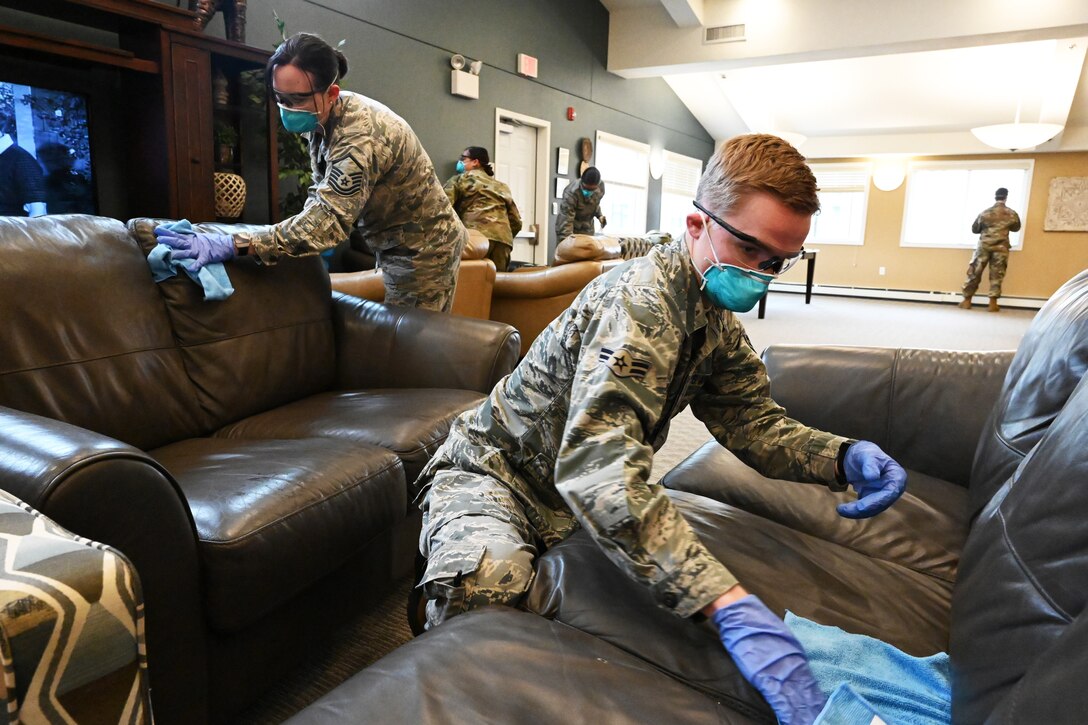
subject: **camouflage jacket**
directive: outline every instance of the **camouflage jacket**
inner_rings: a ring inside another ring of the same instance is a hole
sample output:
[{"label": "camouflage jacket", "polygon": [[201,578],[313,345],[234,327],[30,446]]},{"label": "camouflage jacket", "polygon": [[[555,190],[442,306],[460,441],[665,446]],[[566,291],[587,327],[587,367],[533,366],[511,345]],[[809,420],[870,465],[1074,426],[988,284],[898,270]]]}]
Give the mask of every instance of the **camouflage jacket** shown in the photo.
[{"label": "camouflage jacket", "polygon": [[769,396],[769,380],[739,321],[730,313],[709,305],[699,288],[699,279],[683,239],[654,247],[647,256],[627,262],[586,286],[570,307],[539,336],[517,368],[497,385],[485,402],[455,420],[448,438],[418,479],[424,487],[437,470],[454,468],[493,477],[508,487],[520,501],[542,544],[549,547],[583,525],[620,569],[652,590],[657,601],[682,616],[694,614],[737,582],[731,573],[707,551],[659,485],[648,484],[654,452],[664,443],[671,418],[689,404],[717,440],[766,476],[827,484],[836,491],[835,460],[844,438],[811,429],[789,418]]},{"label": "camouflage jacket", "polygon": [[275,263],[281,255],[295,256],[321,252],[347,239],[355,226],[372,252],[379,252],[397,248],[411,252],[430,247],[457,247],[452,257],[458,261],[467,236],[441,186],[428,155],[408,124],[384,105],[356,93],[342,91],[327,120],[326,133],[309,135],[309,148],[314,181],[301,213],[254,233],[239,234],[250,242],[252,251],[265,263]]},{"label": "camouflage jacket", "polygon": [[593,235],[594,231],[593,218],[599,219],[603,216],[598,208],[605,193],[605,183],[601,182],[596,190],[592,191],[588,198],[583,195],[581,180],[576,178],[565,189],[560,203],[556,227],[557,241],[561,241],[573,233]]},{"label": "camouflage jacket", "polygon": [[1021,221],[1016,211],[1007,207],[1004,202],[998,202],[978,215],[972,225],[972,232],[980,235],[978,247],[992,251],[1010,251],[1009,233],[1019,231],[1021,227]]},{"label": "camouflage jacket", "polygon": [[523,228],[519,211],[506,184],[491,176],[481,169],[474,169],[451,177],[444,186],[444,190],[455,210],[467,228],[477,230],[490,240],[513,246],[513,238]]}]

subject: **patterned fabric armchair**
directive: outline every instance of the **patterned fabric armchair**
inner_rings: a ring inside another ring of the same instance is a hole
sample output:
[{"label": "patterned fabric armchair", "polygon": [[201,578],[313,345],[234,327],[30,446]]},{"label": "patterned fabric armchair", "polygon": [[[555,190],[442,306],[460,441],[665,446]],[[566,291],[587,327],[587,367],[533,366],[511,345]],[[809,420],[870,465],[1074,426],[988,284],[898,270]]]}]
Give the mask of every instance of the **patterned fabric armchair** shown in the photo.
[{"label": "patterned fabric armchair", "polygon": [[0,490],[0,659],[3,669],[0,694],[6,705],[1,723],[34,722],[114,722],[134,725],[152,722],[144,646],[143,599],[136,571],[120,551],[70,533],[14,496]]}]

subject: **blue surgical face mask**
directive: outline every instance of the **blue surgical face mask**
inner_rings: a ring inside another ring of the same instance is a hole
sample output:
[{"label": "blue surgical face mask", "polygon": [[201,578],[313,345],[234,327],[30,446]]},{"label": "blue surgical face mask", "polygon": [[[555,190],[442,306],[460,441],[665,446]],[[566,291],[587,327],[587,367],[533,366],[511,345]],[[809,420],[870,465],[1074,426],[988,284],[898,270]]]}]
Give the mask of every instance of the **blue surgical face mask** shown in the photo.
[{"label": "blue surgical face mask", "polygon": [[280,105],[279,106],[281,121],[286,130],[293,133],[302,133],[314,131],[318,126],[318,114],[312,111],[293,109]]},{"label": "blue surgical face mask", "polygon": [[765,295],[774,276],[719,262],[709,235],[708,222],[704,227],[713,257],[712,263],[702,275],[703,281],[702,287],[710,300],[715,306],[735,312],[746,312],[751,310]]},{"label": "blue surgical face mask", "polygon": [[591,195],[592,191],[584,189],[581,192],[583,196],[583,197],[588,199]]},{"label": "blue surgical face mask", "polygon": [[455,167],[457,173],[465,173],[465,166],[463,160],[458,160]]}]

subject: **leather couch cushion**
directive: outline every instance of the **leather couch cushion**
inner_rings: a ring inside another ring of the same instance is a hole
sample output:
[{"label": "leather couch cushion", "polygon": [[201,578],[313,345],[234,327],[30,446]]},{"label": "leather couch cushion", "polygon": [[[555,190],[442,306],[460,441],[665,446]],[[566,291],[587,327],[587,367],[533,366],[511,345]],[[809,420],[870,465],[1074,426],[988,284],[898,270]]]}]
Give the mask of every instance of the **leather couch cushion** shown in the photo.
[{"label": "leather couch cushion", "polygon": [[489,240],[483,233],[476,229],[468,229],[468,239],[461,256],[461,260],[479,260],[486,259],[489,250],[490,244]]},{"label": "leather couch cushion", "polygon": [[[926,656],[946,650],[951,587],[947,582],[781,526],[762,517],[692,494],[672,491],[668,493],[707,548],[737,576],[741,584],[781,616],[787,609],[817,622],[883,639],[913,655]],[[525,608],[597,636],[659,667],[662,671],[725,700],[732,707],[765,708],[762,698],[741,676],[709,623],[680,618],[656,604],[649,589],[629,580],[605,555],[585,531],[581,531],[547,551],[538,562],[537,573],[526,599]]]},{"label": "leather couch cushion", "polygon": [[175,345],[166,311],[150,274],[146,258],[120,221],[99,217],[68,215],[27,218],[0,217],[0,320],[4,321],[3,342],[0,346],[0,405],[71,423],[144,449],[201,433],[209,424],[197,401],[197,392],[186,374],[184,359]]},{"label": "leather couch cushion", "polygon": [[[953,631],[951,654],[957,685],[953,693],[953,713],[955,722],[983,722],[1026,674],[1039,670],[1079,680],[1079,686],[1049,693],[1055,701],[1063,702],[1064,716],[1047,722],[1081,722],[1085,716],[1084,682],[1088,682],[1088,663],[1082,651],[1072,658],[1058,658],[1055,649],[1072,630],[1072,622],[1085,615],[1088,598],[1088,429],[1088,378],[1082,380],[1040,441],[977,518],[965,547],[952,611]],[[1025,712],[1009,721],[1021,721],[1032,713]]]},{"label": "leather couch cushion", "polygon": [[1023,339],[1009,369],[1002,392],[987,423],[979,445],[971,478],[971,511],[976,514],[1008,478],[1023,458],[1043,436],[1088,368],[1088,269],[1072,279],[1055,292],[1036,316]]},{"label": "leather couch cushion", "polygon": [[197,533],[203,567],[205,612],[211,626],[222,632],[234,632],[255,621],[333,571],[363,549],[367,543],[403,520],[407,506],[403,468],[394,454],[380,448],[328,439],[272,440],[255,441],[208,438],[183,441],[149,452],[175,477],[190,506]]},{"label": "leather couch cushion", "polygon": [[608,259],[614,259],[622,257],[622,248],[618,238],[601,235],[571,234],[558,244],[555,253],[555,266],[559,266],[576,261],[596,261]]},{"label": "leather couch cushion", "polygon": [[835,505],[857,499],[854,492],[831,493],[824,485],[799,483],[765,478],[715,441],[709,441],[661,479],[664,486],[709,497],[827,541],[832,541],[864,555],[889,561],[944,580],[950,584],[955,581],[960,555],[968,532],[967,491],[960,486],[914,471],[908,471],[908,491],[889,509],[876,517],[860,520],[845,519],[837,514]]},{"label": "leather couch cushion", "polygon": [[[652,666],[603,641],[555,622],[506,607],[470,611],[411,641],[377,661],[287,721],[291,725],[378,723],[413,723],[419,725],[447,725],[451,723],[669,723],[738,725],[755,722],[709,697],[666,676]],[[768,716],[758,722],[774,723]]]},{"label": "leather couch cushion", "polygon": [[[335,368],[335,350],[331,316],[331,290],[326,269],[318,255],[293,259],[288,258],[273,266],[261,266],[254,258],[244,258],[225,264],[236,293],[221,302],[204,302],[201,287],[182,275],[158,285],[189,374],[197,390],[197,400],[210,417],[209,432],[225,424],[332,387]],[[158,221],[138,218],[127,225],[147,254],[156,244],[153,231]],[[223,234],[252,228],[240,225],[202,224],[195,228]]]},{"label": "leather couch cushion", "polygon": [[905,467],[966,487],[970,481],[973,457],[993,401],[997,400],[1005,373],[1012,358],[1012,352],[967,352],[938,350],[819,346],[816,356],[810,346],[780,345],[769,347],[763,356],[771,382],[771,395],[795,419],[813,427],[849,437],[873,441]]},{"label": "leather couch cushion", "polygon": [[412,482],[446,437],[453,418],[482,401],[484,396],[474,391],[461,390],[404,388],[324,393],[306,398],[228,425],[216,433],[216,437],[242,439],[334,438],[347,442],[379,446],[393,451],[403,462],[407,481]]}]

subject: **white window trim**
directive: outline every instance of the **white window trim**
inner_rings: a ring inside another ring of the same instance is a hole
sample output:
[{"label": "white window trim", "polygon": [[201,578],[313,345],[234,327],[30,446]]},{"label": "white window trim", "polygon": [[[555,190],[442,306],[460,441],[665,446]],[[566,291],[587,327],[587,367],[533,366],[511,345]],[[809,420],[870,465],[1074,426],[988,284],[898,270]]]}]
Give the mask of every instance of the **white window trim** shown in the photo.
[{"label": "white window trim", "polygon": [[957,244],[921,244],[908,242],[906,238],[911,199],[910,188],[913,171],[918,170],[949,170],[993,168],[1021,168],[1026,171],[1025,184],[1025,195],[1022,205],[1024,210],[1016,210],[1021,220],[1021,230],[1018,243],[1010,246],[1010,251],[1015,252],[1023,251],[1024,231],[1027,227],[1027,211],[1030,201],[1035,159],[1008,159],[953,161],[915,161],[909,163],[905,183],[907,184],[900,235],[900,246],[915,249],[973,249],[977,244],[977,234],[973,242]]},{"label": "white window trim", "polygon": [[[871,182],[872,164],[865,162],[854,162],[850,163],[813,163],[808,165],[814,174],[839,171],[863,172],[866,180],[857,186],[863,193],[862,212],[860,221],[861,235],[859,240],[826,239],[805,241],[812,245],[863,246],[865,242],[865,237]],[[833,189],[823,191],[845,191],[849,189]],[[815,228],[815,219],[812,226]]]}]

